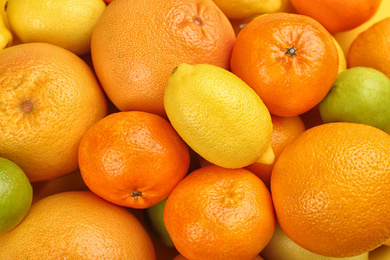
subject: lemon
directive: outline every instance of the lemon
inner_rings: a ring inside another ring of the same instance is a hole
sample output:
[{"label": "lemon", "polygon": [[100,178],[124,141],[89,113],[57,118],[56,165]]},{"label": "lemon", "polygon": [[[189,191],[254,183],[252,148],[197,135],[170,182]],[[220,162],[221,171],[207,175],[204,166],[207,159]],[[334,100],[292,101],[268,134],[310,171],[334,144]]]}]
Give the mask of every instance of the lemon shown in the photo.
[{"label": "lemon", "polygon": [[44,42],[53,44],[64,48],[73,52],[78,55],[82,55],[90,52],[90,42],[93,29],[100,16],[107,6],[103,0],[8,0],[6,11],[8,22],[12,32],[23,42]]},{"label": "lemon", "polygon": [[272,164],[275,158],[270,145],[272,133],[272,123],[270,113],[258,95],[245,82],[229,71],[213,65],[203,64],[191,65],[183,63],[176,67],[170,76],[164,94],[164,106],[168,117],[173,127],[188,145],[203,158],[213,164],[228,168],[237,168],[244,167],[256,161],[267,164]]},{"label": "lemon", "polygon": [[11,45],[12,44],[12,40],[13,38],[11,33],[8,29],[6,25],[5,21],[2,16],[1,18],[0,16],[0,50],[5,48]]},{"label": "lemon", "polygon": [[12,229],[22,221],[30,209],[32,201],[32,187],[30,181],[20,167],[6,158],[0,157],[0,235],[4,234]]},{"label": "lemon", "polygon": [[282,0],[261,0],[263,1],[255,0],[213,0],[216,5],[220,8],[229,19],[242,19],[257,14],[268,13],[272,13],[280,10],[282,4]]}]

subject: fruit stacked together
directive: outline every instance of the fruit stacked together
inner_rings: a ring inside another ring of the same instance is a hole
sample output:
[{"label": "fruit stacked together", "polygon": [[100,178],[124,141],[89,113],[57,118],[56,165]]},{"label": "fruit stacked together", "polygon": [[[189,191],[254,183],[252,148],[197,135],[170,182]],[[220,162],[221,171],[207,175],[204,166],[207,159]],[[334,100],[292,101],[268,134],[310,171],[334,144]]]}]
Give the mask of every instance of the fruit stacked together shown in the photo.
[{"label": "fruit stacked together", "polygon": [[2,0],[1,4],[0,45],[0,259],[268,259],[378,259],[390,256],[386,244],[390,245],[390,33],[390,0],[312,0],[223,1],[211,0],[106,0]]}]

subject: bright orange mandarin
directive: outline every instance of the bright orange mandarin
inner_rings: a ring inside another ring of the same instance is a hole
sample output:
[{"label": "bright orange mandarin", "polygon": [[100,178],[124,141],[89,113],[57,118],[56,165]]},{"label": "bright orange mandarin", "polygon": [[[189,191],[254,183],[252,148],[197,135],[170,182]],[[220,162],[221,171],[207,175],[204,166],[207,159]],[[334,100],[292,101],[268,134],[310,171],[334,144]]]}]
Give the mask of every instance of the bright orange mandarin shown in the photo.
[{"label": "bright orange mandarin", "polygon": [[[175,260],[189,260],[183,256],[179,254],[179,255],[176,256],[172,259]],[[265,260],[259,255],[254,258],[251,260]]]},{"label": "bright orange mandarin", "polygon": [[384,243],[390,236],[390,177],[390,136],[377,128],[361,124],[340,122],[323,124],[307,130],[292,141],[283,151],[274,166],[271,177],[271,191],[278,222],[283,230],[294,242],[308,250],[318,254],[334,257],[344,257],[358,255],[374,249]]},{"label": "bright orange mandarin", "polygon": [[309,0],[311,1],[304,0],[291,0],[291,2],[298,13],[309,16],[315,19],[325,26],[329,32],[334,33],[352,30],[370,19],[377,11],[382,1],[388,1],[386,0]]},{"label": "bright orange mandarin", "polygon": [[[272,122],[273,126],[271,145],[273,151],[275,155],[275,162],[283,150],[285,146],[293,140],[306,129],[303,122],[299,116],[291,117],[282,117],[271,115]],[[270,180],[272,171],[274,164],[268,165],[263,164],[259,163],[253,163],[245,168],[249,170],[254,173],[265,183],[268,188],[270,188]]]},{"label": "bright orange mandarin", "polygon": [[179,63],[187,63],[191,64],[206,63],[229,69],[229,61],[235,38],[235,34],[230,22],[212,0],[168,0],[164,1],[148,0],[137,1],[117,0],[109,4],[96,25],[91,39],[91,52],[95,69],[98,77],[109,98],[121,111],[138,110],[149,112],[165,116],[163,101],[164,90],[171,72]]},{"label": "bright orange mandarin", "polygon": [[152,242],[148,234],[137,218],[126,209],[112,204],[100,198],[91,192],[87,191],[76,191],[59,193],[45,198],[32,205],[30,211],[26,217],[16,228],[0,237],[0,259],[29,259],[33,260],[48,259],[113,259],[152,260],[156,258]]},{"label": "bright orange mandarin", "polygon": [[229,169],[211,165],[192,172],[176,186],[168,198],[164,210],[164,221],[169,234],[177,250],[185,257],[189,259],[222,259],[226,260],[233,259],[251,260],[256,257],[271,239],[275,225],[274,211],[269,190],[257,176],[245,169]]},{"label": "bright orange mandarin", "polygon": [[166,119],[152,113],[137,111],[128,111],[111,114],[94,124],[82,137],[79,148],[79,165],[82,177],[86,184],[94,193],[111,202],[123,206],[137,208],[146,208],[156,204],[168,196],[177,183],[187,174],[190,162],[190,157],[188,147]]},{"label": "bright orange mandarin", "polygon": [[332,37],[323,26],[313,19],[303,15],[284,13],[273,13],[258,17],[247,24],[237,36],[231,59],[231,71],[253,88],[263,101],[271,113],[279,116],[288,117],[296,116],[309,110],[321,101],[326,95],[336,79],[338,71],[338,52]]},{"label": "bright orange mandarin", "polygon": [[107,113],[107,105],[105,96],[91,68],[81,59],[71,52],[60,47],[46,43],[27,43],[6,48],[0,52],[0,156],[10,159],[21,167],[31,181],[42,181],[52,179],[72,172],[78,169],[78,160],[77,156],[78,146],[82,136],[94,123],[104,117]]},{"label": "bright orange mandarin", "polygon": [[370,67],[378,70],[384,73],[390,78],[390,16],[374,24],[365,31],[358,35],[351,45],[348,52],[347,57],[347,61],[348,67],[354,67],[359,66]]}]

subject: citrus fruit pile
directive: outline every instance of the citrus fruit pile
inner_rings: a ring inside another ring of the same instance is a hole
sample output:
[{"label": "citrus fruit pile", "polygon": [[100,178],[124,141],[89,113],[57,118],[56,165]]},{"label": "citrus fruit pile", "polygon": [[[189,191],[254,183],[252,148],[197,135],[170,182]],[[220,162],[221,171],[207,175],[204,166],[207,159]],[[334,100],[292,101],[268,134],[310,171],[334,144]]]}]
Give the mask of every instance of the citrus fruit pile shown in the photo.
[{"label": "citrus fruit pile", "polygon": [[241,0],[0,0],[0,259],[34,259],[235,260],[389,260],[390,254],[390,0],[267,0],[263,1]]}]

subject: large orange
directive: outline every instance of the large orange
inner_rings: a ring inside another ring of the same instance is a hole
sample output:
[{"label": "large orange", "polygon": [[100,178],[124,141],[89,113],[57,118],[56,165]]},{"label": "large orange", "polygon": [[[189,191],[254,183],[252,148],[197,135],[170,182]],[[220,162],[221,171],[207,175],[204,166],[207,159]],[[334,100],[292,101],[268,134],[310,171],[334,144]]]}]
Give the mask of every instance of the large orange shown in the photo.
[{"label": "large orange", "polygon": [[381,4],[382,0],[309,0],[311,1],[303,0],[291,0],[291,2],[298,13],[310,16],[318,21],[325,26],[329,32],[334,33],[351,30],[368,21],[376,12]]},{"label": "large orange", "polygon": [[163,1],[149,0],[134,1],[124,0],[116,0],[109,4],[97,23],[92,36],[91,47],[93,62],[97,75],[108,96],[121,111],[138,110],[149,112],[165,116],[163,101],[164,90],[171,72],[179,63],[187,63],[191,64],[206,63],[229,69],[229,61],[235,38],[235,34],[230,22],[212,0],[167,0]]},{"label": "large orange", "polygon": [[358,66],[369,67],[376,69],[384,73],[390,78],[390,16],[379,21],[371,26],[366,30],[359,34],[356,38],[352,43],[347,54],[347,64],[349,68]]},{"label": "large orange", "polygon": [[176,186],[168,198],[164,210],[164,221],[169,234],[176,248],[180,254],[189,259],[197,259],[250,260],[256,257],[270,240],[274,231],[275,223],[274,212],[270,193],[262,181],[247,169],[229,169],[212,165],[193,171]]},{"label": "large orange", "polygon": [[309,17],[302,15],[286,13],[274,13],[258,17],[247,24],[238,34],[231,57],[231,71],[252,87],[261,98],[271,113],[279,116],[288,117],[296,116],[309,110],[321,101],[326,95],[336,79],[339,65],[337,48],[331,36],[321,24]]},{"label": "large orange", "polygon": [[160,116],[151,113],[139,111],[125,111],[111,114],[94,124],[83,136],[79,148],[79,165],[82,177],[86,184],[94,193],[111,202],[120,205],[135,208],[146,208],[156,204],[166,198],[179,181],[185,177],[189,168],[190,158],[188,147],[167,120]]},{"label": "large orange", "polygon": [[[291,117],[282,117],[271,115],[272,122],[273,126],[273,130],[272,134],[271,145],[273,151],[275,155],[275,161],[276,161],[283,149],[288,144],[293,140],[300,134],[306,130],[305,126],[303,122],[299,116]],[[246,167],[249,170],[254,173],[265,183],[268,188],[270,187],[270,180],[272,171],[274,164],[268,165],[256,162]]]},{"label": "large orange", "polygon": [[10,159],[21,167],[31,181],[39,181],[51,179],[73,172],[78,169],[78,145],[82,136],[90,126],[107,114],[107,105],[105,96],[93,72],[85,62],[74,54],[60,47],[46,43],[29,43],[14,46],[4,49],[0,53],[0,156]]},{"label": "large orange", "polygon": [[377,128],[361,124],[340,122],[324,124],[310,128],[293,140],[283,151],[275,164],[271,177],[271,191],[278,222],[283,230],[294,242],[308,250],[318,254],[334,257],[344,257],[358,255],[376,248],[383,244],[390,236],[390,136]]},{"label": "large orange", "polygon": [[0,237],[0,259],[54,259],[114,259],[151,260],[155,259],[155,253],[151,239],[145,229],[135,216],[122,207],[112,204],[100,198],[91,192],[87,191],[73,191],[60,193],[47,197],[32,205],[30,211],[26,217],[16,228]]}]

